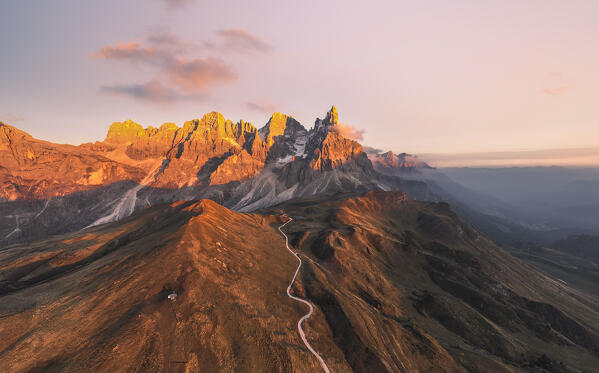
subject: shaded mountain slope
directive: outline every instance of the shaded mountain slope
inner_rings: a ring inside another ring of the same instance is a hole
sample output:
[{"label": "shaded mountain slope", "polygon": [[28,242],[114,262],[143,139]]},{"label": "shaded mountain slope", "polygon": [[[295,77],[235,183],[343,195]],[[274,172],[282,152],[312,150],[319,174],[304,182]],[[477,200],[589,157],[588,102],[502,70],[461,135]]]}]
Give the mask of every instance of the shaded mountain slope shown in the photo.
[{"label": "shaded mountain slope", "polygon": [[[471,227],[458,219],[445,203],[431,204],[407,200],[401,192],[370,192],[361,197],[329,202],[291,201],[279,206],[299,218],[298,222],[288,228],[293,243],[315,259],[308,262],[303,279],[306,293],[322,310],[350,364],[356,371],[366,371],[361,365],[368,357],[356,351],[356,345],[368,346],[368,350],[377,352],[376,357],[395,367],[395,371],[426,371],[425,356],[406,358],[406,350],[433,351],[439,355],[434,368],[489,372],[514,371],[592,372],[599,359],[599,308],[596,300],[532,270],[496,246]],[[371,334],[373,329],[390,331],[388,336]]]},{"label": "shaded mountain slope", "polygon": [[[483,232],[495,242],[505,246],[521,246],[529,243],[547,245],[558,239],[574,234],[593,233],[598,209],[592,198],[586,199],[587,203],[582,205],[564,207],[557,209],[548,207],[562,200],[573,199],[572,195],[581,195],[584,200],[584,193],[578,193],[573,189],[567,193],[564,189],[560,197],[546,198],[544,203],[536,203],[545,207],[541,213],[537,207],[514,200],[504,200],[492,194],[497,186],[487,189],[463,185],[460,178],[466,171],[456,173],[452,168],[446,176],[447,169],[435,170],[411,155],[411,162],[406,162],[402,155],[397,156],[390,153],[373,153],[370,148],[369,156],[376,171],[385,175],[396,176],[404,180],[420,181],[426,184],[430,194],[436,196],[428,200],[441,200],[449,203],[459,216]],[[479,178],[482,179],[491,171],[481,168]],[[470,177],[477,174],[476,169],[469,169]],[[501,180],[495,180],[496,184],[511,184]],[[527,178],[519,169],[515,174]],[[522,193],[527,187],[519,187]],[[533,190],[539,189],[537,185]],[[456,179],[452,179],[455,173]]]},{"label": "shaded mountain slope", "polygon": [[[208,200],[157,206],[120,221],[26,245],[13,245],[0,250],[0,371],[112,371],[122,369],[145,371],[318,371],[319,365],[297,336],[296,322],[307,310],[284,295],[296,264],[276,229],[287,217],[273,215],[282,209],[295,220],[284,228],[304,263],[293,292],[312,301],[316,312],[303,327],[312,345],[326,361],[331,371],[448,372],[484,371],[505,372],[590,372],[599,362],[599,315],[596,301],[526,267],[458,219],[446,204],[410,201],[403,192],[369,192],[361,196],[313,197],[286,201],[270,213],[240,214]],[[177,295],[173,302],[167,296],[173,292]]]},{"label": "shaded mountain slope", "polygon": [[574,256],[593,262],[599,262],[599,235],[574,235],[558,241],[553,244],[553,247],[559,250]]},{"label": "shaded mountain slope", "polygon": [[[295,323],[306,311],[284,295],[285,288],[295,269],[295,260],[285,249],[283,239],[275,230],[283,219],[277,217],[239,214],[207,200],[194,203],[182,203],[150,209],[142,214],[114,223],[25,247],[15,246],[0,251],[1,278],[0,325],[0,370],[13,372],[34,371],[182,371],[245,371],[250,372],[308,370],[319,367],[296,334]],[[310,333],[327,336],[328,331],[317,311],[310,323]],[[334,349],[329,351],[330,366],[337,371],[347,370],[342,355]],[[172,301],[167,298],[173,291],[178,296]]]},{"label": "shaded mountain slope", "polygon": [[[510,218],[517,222],[525,222],[532,227],[532,236],[545,233],[543,239],[528,239],[537,244],[548,244],[557,239],[576,234],[599,234],[599,173],[597,168],[572,167],[507,167],[503,168],[447,168],[440,171],[470,189],[502,201],[504,206],[509,209]],[[455,195],[468,203],[468,194]],[[554,234],[556,230],[560,234]]]}]

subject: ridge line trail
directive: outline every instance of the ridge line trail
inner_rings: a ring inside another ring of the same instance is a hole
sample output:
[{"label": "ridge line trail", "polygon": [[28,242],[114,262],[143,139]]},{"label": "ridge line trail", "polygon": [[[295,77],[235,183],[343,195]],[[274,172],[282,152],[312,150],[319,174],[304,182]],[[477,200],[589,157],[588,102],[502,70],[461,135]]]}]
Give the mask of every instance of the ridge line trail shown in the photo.
[{"label": "ridge line trail", "polygon": [[312,314],[314,309],[312,303],[304,299],[295,296],[290,293],[292,287],[295,281],[301,267],[302,261],[300,257],[295,252],[290,249],[289,244],[288,236],[283,232],[281,228],[282,228],[293,220],[291,217],[289,220],[277,228],[280,232],[285,238],[286,249],[290,252],[298,259],[299,263],[294,275],[287,289],[287,296],[297,301],[301,302],[309,306],[309,312],[305,315],[299,320],[297,325],[300,336],[303,342],[308,349],[319,361],[323,369],[326,373],[330,373],[329,369],[322,357],[313,349],[307,340],[304,332],[302,328],[302,322],[310,318]]}]

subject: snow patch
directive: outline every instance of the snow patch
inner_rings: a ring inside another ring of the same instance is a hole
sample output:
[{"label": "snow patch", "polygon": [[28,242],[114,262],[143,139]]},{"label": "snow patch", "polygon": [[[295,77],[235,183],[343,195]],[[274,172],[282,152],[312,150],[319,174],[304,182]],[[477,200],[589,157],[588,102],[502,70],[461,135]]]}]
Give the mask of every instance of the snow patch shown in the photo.
[{"label": "snow patch", "polygon": [[46,200],[44,205],[41,211],[37,213],[34,217],[34,219],[39,217],[47,208],[52,198]]},{"label": "snow patch", "polygon": [[276,161],[276,165],[279,166],[281,166],[291,162],[293,159],[293,155],[287,155],[287,156],[280,158]]},{"label": "snow patch", "polygon": [[294,152],[296,157],[300,157],[304,158],[306,155],[305,150],[307,141],[308,141],[307,131],[305,130],[299,130],[294,144],[293,146],[294,148]]}]

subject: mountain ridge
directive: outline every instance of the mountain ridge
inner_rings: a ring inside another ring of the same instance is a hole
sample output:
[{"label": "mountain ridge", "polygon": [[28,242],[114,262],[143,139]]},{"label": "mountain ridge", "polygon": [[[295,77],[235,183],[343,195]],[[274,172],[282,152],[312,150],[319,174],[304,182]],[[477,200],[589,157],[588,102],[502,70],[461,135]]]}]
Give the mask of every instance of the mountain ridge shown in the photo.
[{"label": "mountain ridge", "polygon": [[[243,182],[257,175],[268,163],[287,164],[297,157],[308,157],[314,169],[332,169],[345,162],[356,158],[363,150],[359,144],[331,131],[338,122],[337,109],[333,106],[326,115],[325,120],[317,120],[314,128],[308,131],[292,117],[276,112],[260,130],[249,122],[228,120],[218,112],[207,113],[202,118],[185,122],[181,127],[168,121],[157,128],[150,126],[145,128],[131,120],[115,122],[109,127],[105,140],[82,144],[78,146],[55,144],[36,139],[27,133],[2,123],[2,137],[0,141],[0,162],[5,178],[27,161],[38,170],[46,165],[36,161],[36,154],[52,152],[56,161],[76,153],[107,158],[115,164],[131,165],[138,170],[120,171],[120,179],[140,180],[139,172],[148,171],[148,166],[140,162],[163,158],[163,167],[154,177],[153,185],[158,187],[177,188],[205,183],[225,184],[236,181]],[[41,199],[60,196],[60,191],[45,188],[33,188],[13,180],[10,192],[7,186],[1,190],[0,197],[7,200],[22,199]],[[105,175],[105,171],[94,167],[89,161],[84,170],[79,170],[77,179],[70,180],[72,185],[63,194],[86,189],[86,185],[106,185],[116,179]],[[243,169],[241,175],[233,172],[234,167],[236,171]],[[61,180],[53,178],[52,182],[60,184]],[[208,172],[204,181],[200,175]]]},{"label": "mountain ridge", "polygon": [[434,199],[423,184],[377,174],[360,143],[342,136],[338,130],[339,113],[333,105],[322,119],[317,118],[314,127],[308,130],[290,116],[276,112],[260,130],[248,122],[227,120],[221,113],[211,112],[198,119],[185,122],[181,127],[168,122],[157,128],[150,126],[145,128],[130,120],[112,123],[104,140],[75,146],[39,141],[27,135],[21,135],[16,142],[4,141],[0,156],[0,203],[6,212],[0,219],[0,242],[11,242],[81,229],[86,226],[121,219],[132,213],[157,203],[207,198],[239,211],[250,211],[266,207],[289,199],[324,194],[359,192],[373,189],[390,190],[400,188],[415,198]]}]

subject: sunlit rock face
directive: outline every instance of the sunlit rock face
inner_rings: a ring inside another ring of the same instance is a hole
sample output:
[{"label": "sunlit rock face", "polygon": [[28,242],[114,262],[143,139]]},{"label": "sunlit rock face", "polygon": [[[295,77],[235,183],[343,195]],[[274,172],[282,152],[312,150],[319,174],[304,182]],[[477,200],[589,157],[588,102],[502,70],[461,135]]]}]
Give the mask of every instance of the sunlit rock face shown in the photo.
[{"label": "sunlit rock face", "polygon": [[307,139],[307,130],[296,120],[289,116],[276,112],[271,117],[265,126],[258,131],[261,138],[266,145],[268,150],[267,155],[267,162],[282,165],[291,162],[294,157],[300,157],[304,155],[305,147],[305,143]]},{"label": "sunlit rock face", "polygon": [[322,122],[324,125],[329,126],[333,126],[338,124],[339,123],[338,118],[338,113],[337,108],[333,105],[329,111],[327,113],[325,118]]},{"label": "sunlit rock face", "polygon": [[284,135],[304,127],[297,121],[291,117],[275,111],[265,126],[259,130],[260,137],[262,138],[269,148],[275,143],[276,137]]},{"label": "sunlit rock face", "polygon": [[312,157],[310,164],[311,168],[322,170],[329,170],[343,165],[358,159],[367,167],[367,158],[360,144],[355,141],[347,139],[334,132],[328,132],[319,147],[316,147],[311,155]]},{"label": "sunlit rock face", "polygon": [[75,192],[123,180],[139,181],[145,172],[140,168],[112,160],[100,153],[85,147],[57,144],[35,139],[27,133],[0,122],[0,199],[10,200],[23,199],[42,199],[65,195]]},{"label": "sunlit rock face", "polygon": [[[108,131],[105,141],[109,143],[121,144],[126,143],[130,143],[135,141],[139,138],[146,135],[146,130],[140,125],[136,123],[131,120],[127,120],[123,122],[116,122],[111,125]],[[153,128],[148,126],[148,132],[151,132]]]},{"label": "sunlit rock face", "polygon": [[233,154],[225,159],[215,170],[210,176],[210,185],[226,184],[234,180],[237,181],[243,181],[248,180],[260,173],[264,166],[264,162],[254,157],[244,149],[237,154]]},{"label": "sunlit rock face", "polygon": [[[199,185],[225,184],[233,181],[242,182],[262,171],[267,156],[268,146],[259,138],[257,129],[250,123],[242,120],[236,123],[227,119],[219,112],[209,112],[201,118],[185,122],[181,129],[172,123],[165,123],[159,128],[148,127],[144,129],[139,125],[131,121],[115,123],[110,127],[105,143],[125,148],[125,154],[134,160],[143,161],[156,158],[163,158],[163,166],[152,182],[153,187],[178,188]],[[230,168],[235,167],[236,173]]]},{"label": "sunlit rock face", "polygon": [[372,167],[361,145],[356,141],[345,138],[335,128],[339,125],[337,108],[333,105],[326,115],[324,121],[317,118],[308,145],[308,149],[310,160],[310,167],[315,170],[330,170],[339,167],[351,167],[356,166],[364,169],[370,171]]},{"label": "sunlit rock face", "polygon": [[[230,120],[226,120],[222,114],[216,112],[212,112],[205,115],[199,120],[193,120],[185,123],[183,127],[176,131],[172,140],[170,150],[166,152],[165,157],[166,161],[164,170],[156,177],[156,186],[174,188],[209,183],[208,180],[218,180],[219,185],[235,181],[241,182],[254,175],[263,168],[266,155],[266,147],[257,134],[257,130],[251,123],[242,121],[235,123]],[[241,169],[239,173],[225,171],[228,164],[235,164],[240,168],[249,167],[249,169]],[[218,169],[229,157],[235,157],[223,165],[220,172],[212,178],[210,175]]]},{"label": "sunlit rock face", "polygon": [[110,144],[126,146],[126,154],[131,158],[137,160],[159,157],[164,155],[171,149],[178,127],[172,123],[166,123],[157,129],[150,126],[145,129],[140,125],[129,120],[122,123],[118,122],[112,124],[108,132],[105,142]]}]

